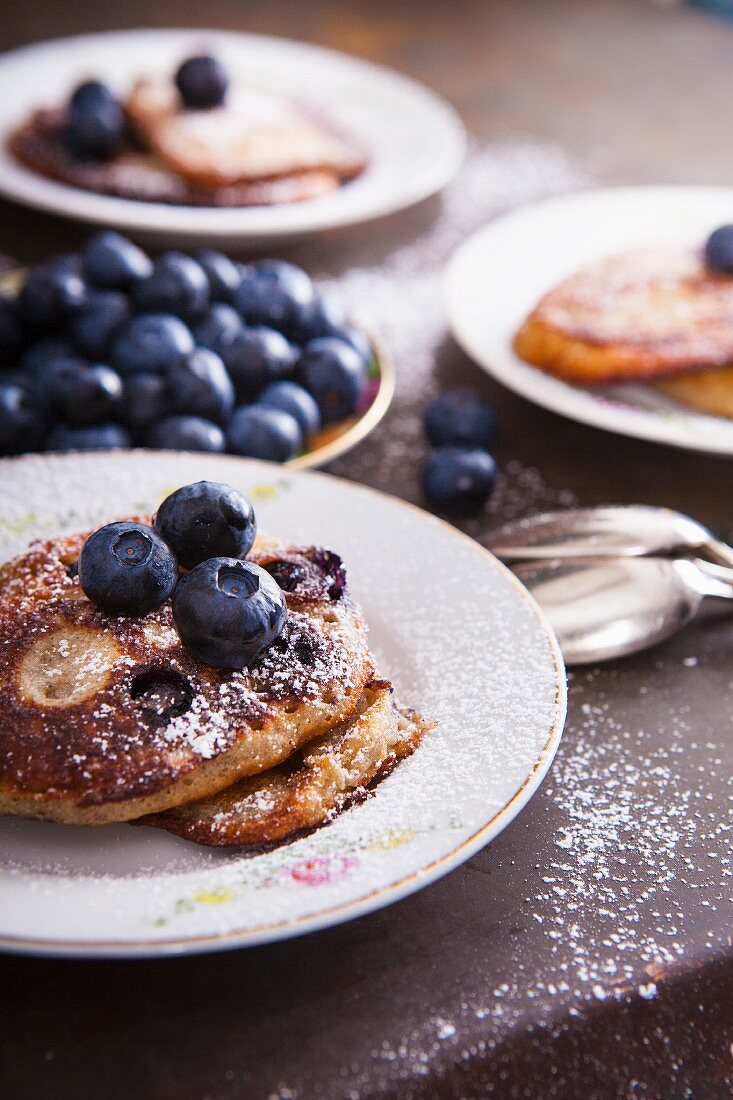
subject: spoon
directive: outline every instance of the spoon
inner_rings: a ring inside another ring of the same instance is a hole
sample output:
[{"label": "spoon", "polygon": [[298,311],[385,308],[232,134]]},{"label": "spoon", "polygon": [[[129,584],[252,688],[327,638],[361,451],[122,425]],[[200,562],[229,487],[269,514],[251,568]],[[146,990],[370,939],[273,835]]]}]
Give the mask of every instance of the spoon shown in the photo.
[{"label": "spoon", "polygon": [[514,567],[514,571],[540,604],[556,634],[567,664],[596,663],[647,649],[670,637],[693,619],[707,596],[733,599],[733,570],[700,560],[653,558],[615,558],[523,563]]},{"label": "spoon", "polygon": [[684,514],[666,508],[641,505],[603,506],[546,513],[506,525],[491,534],[485,546],[505,561],[592,557],[624,557],[667,556],[686,551],[693,551],[721,564],[733,566],[733,548],[716,539],[707,528]]}]

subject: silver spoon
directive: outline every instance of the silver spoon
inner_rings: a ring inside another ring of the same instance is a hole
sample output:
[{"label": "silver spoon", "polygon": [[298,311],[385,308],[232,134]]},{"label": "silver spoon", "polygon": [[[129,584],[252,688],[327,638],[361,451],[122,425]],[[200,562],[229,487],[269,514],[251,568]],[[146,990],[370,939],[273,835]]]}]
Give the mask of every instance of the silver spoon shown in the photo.
[{"label": "silver spoon", "polygon": [[733,566],[733,549],[715,538],[709,530],[691,518],[667,508],[639,505],[603,506],[546,513],[506,525],[491,534],[485,545],[497,556],[507,561],[592,557],[666,556],[693,551],[721,564]]},{"label": "silver spoon", "polygon": [[733,570],[700,560],[653,558],[603,559],[523,563],[513,567],[515,573],[530,590],[544,611],[556,633],[564,658],[569,665],[595,663],[640,651],[657,644],[674,634],[695,617],[704,598],[710,596],[733,600]]}]

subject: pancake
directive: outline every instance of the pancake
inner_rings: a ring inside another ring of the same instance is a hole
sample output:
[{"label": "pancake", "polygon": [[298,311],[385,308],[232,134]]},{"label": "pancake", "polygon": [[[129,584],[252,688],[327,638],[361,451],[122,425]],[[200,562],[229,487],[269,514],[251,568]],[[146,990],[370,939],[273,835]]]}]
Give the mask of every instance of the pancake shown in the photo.
[{"label": "pancake", "polygon": [[570,382],[588,385],[629,381],[646,381],[733,364],[733,278],[715,274],[706,267],[699,251],[687,248],[638,249],[600,261],[570,277],[544,296],[515,337],[514,350],[526,361]]},{"label": "pancake", "polygon": [[284,590],[290,614],[284,635],[253,666],[232,673],[200,664],[185,651],[175,630],[169,604],[141,618],[117,618],[95,608],[83,595],[74,569],[85,533],[40,542],[0,569],[0,812],[84,825],[128,820],[213,794],[241,778],[278,765],[300,747],[350,718],[374,672],[361,613],[350,597],[341,560],[333,552],[313,547],[296,548],[260,539],[250,557],[272,574]]},{"label": "pancake", "polygon": [[413,713],[399,710],[393,701],[391,685],[386,681],[374,680],[367,686],[354,714],[349,720],[308,746],[281,765],[258,776],[243,779],[213,797],[192,802],[161,814],[144,818],[135,823],[158,827],[200,844],[225,847],[260,846],[284,840],[330,821],[345,808],[368,795],[368,785],[382,777],[417,748],[427,724]]},{"label": "pancake", "polygon": [[341,184],[338,174],[330,170],[304,170],[274,179],[255,180],[212,189],[198,186],[178,175],[157,156],[130,143],[110,161],[78,161],[70,156],[62,143],[61,134],[65,112],[61,110],[39,110],[9,137],[9,149],[18,161],[41,175],[84,190],[133,200],[202,207],[241,207],[273,205],[314,199],[335,189]]},{"label": "pancake", "polygon": [[728,418],[733,418],[733,366],[681,375],[657,383],[657,388],[666,395],[683,404],[710,415]]}]

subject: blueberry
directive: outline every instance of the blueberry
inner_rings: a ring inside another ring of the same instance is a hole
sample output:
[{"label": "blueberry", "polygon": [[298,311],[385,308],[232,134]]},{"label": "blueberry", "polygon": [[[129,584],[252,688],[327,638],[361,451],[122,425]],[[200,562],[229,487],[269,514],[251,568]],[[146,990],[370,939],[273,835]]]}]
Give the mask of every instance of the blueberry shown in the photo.
[{"label": "blueberry", "polygon": [[287,609],[283,593],[273,578],[264,570],[250,562],[228,557],[215,557],[202,562],[182,577],[174,592],[172,607],[174,623],[184,645],[194,657],[206,664],[221,668],[238,669],[251,664],[264,654],[281,635],[287,620]]},{"label": "blueberry", "polygon": [[147,446],[157,449],[201,451],[219,453],[224,451],[225,440],[223,430],[212,422],[196,416],[169,416],[153,425],[149,430],[146,437]]},{"label": "blueberry", "polygon": [[86,287],[81,275],[65,262],[47,262],[31,269],[18,296],[18,310],[23,320],[35,329],[47,329],[59,326],[70,316],[84,306],[86,299]]},{"label": "blueberry", "polygon": [[185,107],[196,109],[206,109],[221,105],[225,100],[228,88],[228,79],[225,69],[216,58],[209,56],[196,56],[188,59],[181,64],[175,75],[175,82]]},{"label": "blueberry", "polygon": [[25,389],[10,382],[1,382],[0,387],[0,455],[14,454],[37,449],[41,442],[44,432],[45,424],[41,413]]},{"label": "blueberry", "polygon": [[488,449],[493,443],[496,435],[496,415],[491,405],[469,390],[463,389],[455,389],[443,393],[429,404],[424,417],[425,432],[430,443],[435,447],[451,444]]},{"label": "blueberry", "polygon": [[259,399],[259,404],[275,408],[290,414],[297,421],[304,439],[308,439],[318,431],[321,425],[321,419],[319,409],[313,397],[302,386],[290,381],[280,381],[268,385],[263,392]]},{"label": "blueberry", "polygon": [[30,345],[23,354],[20,361],[20,366],[23,371],[34,372],[44,364],[53,359],[60,358],[74,357],[76,353],[73,344],[67,337],[54,335],[41,338]]},{"label": "blueberry", "polygon": [[113,344],[112,355],[113,365],[123,373],[159,371],[176,366],[194,351],[194,342],[190,329],[178,318],[167,313],[143,315],[135,318],[125,325]]},{"label": "blueberry", "polygon": [[80,350],[91,357],[98,358],[106,356],[113,338],[129,318],[129,305],[127,297],[119,291],[91,291],[88,296],[85,307],[71,319],[70,330],[75,343]]},{"label": "blueberry", "polygon": [[259,326],[245,329],[220,352],[230,374],[240,403],[254,400],[268,383],[288,377],[293,373],[297,359],[297,351],[282,334],[266,327]]},{"label": "blueberry", "polygon": [[116,416],[122,407],[122,382],[119,375],[109,367],[101,364],[85,365],[58,371],[48,385],[48,401],[67,424],[83,426],[102,422]]},{"label": "blueberry", "polygon": [[22,348],[24,340],[22,326],[18,316],[16,304],[0,295],[0,355],[5,362],[14,361]]},{"label": "blueberry", "polygon": [[253,508],[249,501],[230,485],[207,480],[184,486],[168,496],[161,504],[154,519],[154,527],[161,537],[172,549],[183,566],[189,569],[210,558],[220,556],[244,559],[253,545],[257,529]]},{"label": "blueberry", "polygon": [[108,87],[99,81],[88,81],[79,85],[72,94],[69,104],[72,108],[84,110],[92,110],[100,106],[105,106],[111,103],[115,103],[115,97]]},{"label": "blueberry", "polygon": [[135,436],[139,437],[145,434],[153,423],[170,415],[171,409],[167,383],[164,377],[156,373],[139,372],[129,376],[124,385],[124,419]]},{"label": "blueberry", "polygon": [[70,101],[62,134],[62,140],[67,151],[73,158],[81,160],[106,160],[115,155],[121,147],[126,131],[124,112],[112,94],[102,85],[95,82],[89,82],[77,88]]},{"label": "blueberry", "polygon": [[222,424],[227,422],[235,404],[235,389],[220,356],[205,348],[197,348],[184,362],[167,373],[168,384],[171,406],[175,413],[189,413]]},{"label": "blueberry", "polygon": [[125,449],[132,447],[132,441],[128,433],[117,424],[108,423],[94,426],[80,427],[71,427],[61,424],[52,429],[46,438],[44,446],[45,451],[102,450]]},{"label": "blueberry", "polygon": [[374,358],[374,350],[367,336],[358,329],[351,326],[341,326],[333,329],[329,335],[333,338],[341,340],[347,343],[358,353],[367,369]]},{"label": "blueberry", "polygon": [[486,451],[476,448],[453,446],[445,446],[437,449],[429,456],[423,473],[423,486],[426,497],[433,503],[443,509],[467,512],[483,504],[493,490],[497,472],[494,460]]},{"label": "blueberry", "polygon": [[241,280],[241,276],[238,266],[227,255],[212,249],[203,249],[194,253],[194,258],[206,273],[209,283],[211,301],[231,303],[235,292],[239,287]]},{"label": "blueberry", "polygon": [[305,344],[311,340],[316,338],[338,334],[346,324],[346,317],[344,308],[341,302],[331,294],[322,292],[315,294],[298,312],[294,322],[293,338],[300,344]]},{"label": "blueberry", "polygon": [[42,360],[27,373],[29,388],[35,399],[45,405],[53,405],[55,391],[61,380],[86,368],[87,364],[86,360],[75,355],[68,355]]},{"label": "blueberry", "polygon": [[83,271],[90,283],[101,289],[126,289],[148,277],[152,270],[152,262],[144,252],[131,241],[115,231],[105,230],[94,234],[87,242],[82,254]]},{"label": "blueberry", "polygon": [[314,291],[310,278],[303,270],[289,263],[274,260],[261,262],[242,269],[241,283],[234,296],[234,304],[248,323],[254,325],[264,325],[289,335],[294,335],[303,312],[313,299]]},{"label": "blueberry", "polygon": [[86,539],[79,557],[79,581],[83,591],[96,606],[113,614],[126,615],[144,615],[161,606],[171,595],[178,579],[178,564],[172,551],[152,528],[142,523],[122,521],[103,526]]},{"label": "blueberry", "polygon": [[710,235],[705,245],[704,254],[707,265],[714,271],[728,275],[733,274],[733,225],[728,224],[718,228]]},{"label": "blueberry", "polygon": [[297,365],[296,378],[315,398],[325,424],[340,420],[355,414],[365,377],[365,366],[362,359],[352,346],[339,339],[324,337],[310,342],[306,347]]},{"label": "blueberry", "polygon": [[209,308],[193,330],[196,343],[221,355],[224,351],[244,330],[244,324],[239,314],[231,306],[221,302],[215,302]]},{"label": "blueberry", "polygon": [[209,283],[203,268],[192,258],[180,252],[168,251],[155,260],[151,274],[134,288],[133,297],[136,308],[143,312],[162,312],[176,314],[189,322],[204,315],[209,303]]},{"label": "blueberry", "polygon": [[295,418],[291,415],[278,409],[261,405],[239,407],[233,412],[227,431],[227,450],[240,455],[280,462],[286,461],[293,457],[302,449],[303,441],[301,430]]}]

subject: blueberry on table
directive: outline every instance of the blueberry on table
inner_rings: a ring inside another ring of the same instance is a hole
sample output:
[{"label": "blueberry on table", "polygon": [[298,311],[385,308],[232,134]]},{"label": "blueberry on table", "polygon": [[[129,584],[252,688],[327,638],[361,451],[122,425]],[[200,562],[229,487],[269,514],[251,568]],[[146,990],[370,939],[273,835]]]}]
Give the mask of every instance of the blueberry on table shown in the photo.
[{"label": "blueberry on table", "polygon": [[128,377],[124,384],[123,407],[123,415],[125,422],[136,437],[142,437],[153,423],[171,415],[171,407],[166,379],[158,373],[139,372]]},{"label": "blueberry on table", "polygon": [[69,263],[49,261],[31,269],[18,295],[18,310],[22,320],[32,328],[40,330],[58,327],[86,304],[87,289],[82,277]]},{"label": "blueberry on table", "polygon": [[430,443],[436,447],[450,444],[487,448],[493,444],[496,434],[496,416],[492,406],[469,390],[463,389],[455,389],[443,393],[430,403],[425,413],[424,424],[427,437]]},{"label": "blueberry on table", "polygon": [[155,449],[186,450],[220,453],[225,450],[225,438],[222,429],[216,424],[197,416],[180,415],[167,417],[152,426],[148,431],[146,437],[146,445]]},{"label": "blueberry on table", "polygon": [[133,318],[121,331],[112,344],[112,364],[124,374],[165,370],[177,365],[194,351],[194,341],[191,332],[180,318],[164,313],[152,313]]},{"label": "blueberry on table", "polygon": [[195,326],[193,332],[197,344],[210,349],[220,355],[235,341],[244,330],[244,323],[235,309],[231,306],[222,302],[214,302]]},{"label": "blueberry on table", "polygon": [[228,89],[228,79],[225,69],[216,58],[209,56],[196,56],[183,61],[175,75],[175,82],[184,105],[192,109],[206,109],[218,106],[224,102]]},{"label": "blueberry on table", "polygon": [[24,388],[7,380],[0,384],[0,454],[9,455],[37,449],[43,437],[45,425],[42,413]]},{"label": "blueberry on table", "polygon": [[118,152],[125,136],[126,124],[123,110],[109,90],[94,81],[78,87],[68,105],[65,122],[62,132],[62,140],[67,152],[76,160],[108,160]]},{"label": "blueberry on table", "polygon": [[154,519],[155,530],[172,549],[183,566],[189,569],[212,557],[244,558],[253,545],[257,528],[252,504],[229,484],[207,481],[201,481],[181,487],[167,497],[160,506]]},{"label": "blueberry on table", "polygon": [[194,253],[193,257],[205,272],[209,282],[210,298],[212,302],[224,302],[230,304],[241,281],[241,275],[238,265],[222,252],[211,249],[203,249]]},{"label": "blueberry on table", "polygon": [[269,326],[291,337],[297,329],[303,312],[313,299],[314,291],[311,279],[302,269],[283,261],[263,261],[242,269],[241,282],[234,296],[234,305],[249,324]]},{"label": "blueberry on table", "polygon": [[252,563],[229,557],[216,557],[202,562],[182,577],[174,592],[172,606],[174,623],[184,645],[194,657],[206,664],[221,668],[240,669],[253,663],[267,651],[283,632],[287,619],[287,609],[283,593],[273,578],[264,570]]},{"label": "blueberry on table", "polygon": [[227,427],[227,449],[235,454],[277,462],[287,461],[299,453],[303,445],[303,437],[297,421],[293,416],[276,408],[259,405],[236,408]]},{"label": "blueberry on table", "polygon": [[174,553],[152,528],[142,523],[123,521],[103,526],[87,538],[80,553],[78,566],[80,586],[90,601],[103,610],[120,615],[143,615],[161,606],[171,595],[178,580],[178,565]]},{"label": "blueberry on table", "polygon": [[70,326],[70,332],[77,347],[85,354],[94,358],[100,358],[106,355],[110,348],[112,340],[129,317],[129,304],[126,295],[121,292],[110,290],[106,291],[90,291],[86,304],[72,319]]},{"label": "blueberry on table", "polygon": [[87,242],[82,254],[82,262],[84,275],[94,287],[108,290],[127,289],[149,276],[153,266],[148,256],[134,243],[115,231],[105,230],[94,234]]},{"label": "blueberry on table", "polygon": [[733,275],[733,225],[729,224],[719,227],[709,237],[705,245],[704,254],[707,265],[714,271],[728,275]]},{"label": "blueberry on table", "polygon": [[423,474],[423,486],[426,497],[434,504],[443,509],[468,512],[484,503],[493,490],[497,471],[494,459],[482,449],[453,446],[445,446],[437,449],[429,456]]},{"label": "blueberry on table", "polygon": [[297,359],[297,351],[281,333],[262,325],[245,329],[226,346],[221,349],[221,356],[234,384],[238,400],[243,403],[255,400],[268,383],[289,377],[293,373]]},{"label": "blueberry on table", "polygon": [[191,257],[176,251],[167,251],[155,260],[150,275],[136,285],[133,291],[133,300],[137,310],[148,313],[170,313],[192,322],[204,314],[209,304],[209,281],[202,267]]},{"label": "blueberry on table", "polygon": [[123,392],[122,380],[116,372],[106,365],[85,363],[58,370],[50,379],[47,396],[49,403],[66,424],[83,426],[103,422],[116,416],[121,411]]},{"label": "blueberry on table", "polygon": [[227,422],[235,404],[235,392],[233,384],[220,357],[206,348],[197,348],[185,361],[167,373],[168,389],[172,410],[176,413],[194,414],[223,425]]},{"label": "blueberry on table", "polygon": [[275,408],[290,414],[297,421],[304,439],[308,439],[319,430],[321,423],[320,412],[314,398],[302,386],[290,381],[280,381],[268,385],[259,398],[259,404]]},{"label": "blueberry on table", "polygon": [[44,451],[101,450],[129,449],[133,444],[128,432],[117,424],[108,423],[93,426],[75,427],[59,424],[51,430],[45,440]]},{"label": "blueberry on table", "polygon": [[296,378],[314,397],[318,405],[324,424],[332,423],[355,414],[365,377],[365,365],[362,358],[351,345],[339,339],[325,337],[309,342],[297,364]]}]

